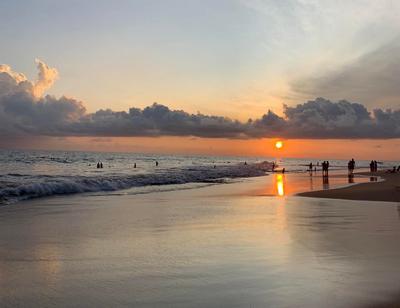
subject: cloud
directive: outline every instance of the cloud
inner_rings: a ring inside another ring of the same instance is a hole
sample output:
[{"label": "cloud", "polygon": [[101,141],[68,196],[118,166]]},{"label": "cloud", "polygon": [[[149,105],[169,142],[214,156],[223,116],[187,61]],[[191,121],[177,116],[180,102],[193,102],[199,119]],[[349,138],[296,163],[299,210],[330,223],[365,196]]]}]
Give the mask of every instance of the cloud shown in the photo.
[{"label": "cloud", "polygon": [[400,138],[400,110],[388,110],[376,109],[370,112],[362,105],[343,100],[336,102],[321,98],[293,106],[284,105],[284,115],[280,116],[270,111],[256,119],[242,122],[225,117],[189,113],[182,110],[171,110],[166,106],[156,103],[143,109],[131,108],[127,111],[99,110],[94,113],[87,113],[83,103],[75,99],[64,97],[57,98],[49,95],[41,96],[36,95],[51,86],[57,76],[57,71],[50,68],[42,62],[38,62],[39,76],[35,83],[30,81],[22,74],[13,72],[9,66],[0,65],[0,138],[10,138],[10,136],[79,136],[104,137],[131,136],[187,136],[213,138],[259,138],[266,137],[326,139],[335,138]]},{"label": "cloud", "polygon": [[29,81],[24,74],[13,71],[10,66],[4,64],[0,64],[0,97],[13,94],[20,93],[27,93],[32,95],[35,97],[40,98],[46,90],[50,88],[54,83],[58,77],[58,72],[55,68],[51,68],[42,61],[37,58],[35,61],[37,65],[38,73],[37,80],[34,82]]},{"label": "cloud", "polygon": [[324,70],[323,67],[312,76],[308,76],[294,80],[290,84],[292,90],[295,94],[307,97],[324,96],[339,99],[345,97],[352,100],[362,101],[368,106],[382,105],[395,107],[399,106],[400,96],[400,57],[400,45],[399,36],[395,40],[371,51],[364,54],[346,65],[335,70]]},{"label": "cloud", "polygon": [[32,91],[34,96],[39,97],[48,89],[53,85],[55,81],[58,77],[58,72],[55,68],[51,68],[47,66],[44,62],[38,59],[35,60],[39,72],[37,81],[34,83]]}]

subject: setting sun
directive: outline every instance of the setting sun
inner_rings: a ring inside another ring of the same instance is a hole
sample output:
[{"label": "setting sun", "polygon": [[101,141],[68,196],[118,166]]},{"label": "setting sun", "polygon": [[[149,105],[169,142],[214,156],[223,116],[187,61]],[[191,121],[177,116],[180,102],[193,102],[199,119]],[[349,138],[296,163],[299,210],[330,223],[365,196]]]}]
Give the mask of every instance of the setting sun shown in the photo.
[{"label": "setting sun", "polygon": [[282,141],[278,141],[275,143],[275,147],[278,149],[281,149],[283,146],[283,142]]}]

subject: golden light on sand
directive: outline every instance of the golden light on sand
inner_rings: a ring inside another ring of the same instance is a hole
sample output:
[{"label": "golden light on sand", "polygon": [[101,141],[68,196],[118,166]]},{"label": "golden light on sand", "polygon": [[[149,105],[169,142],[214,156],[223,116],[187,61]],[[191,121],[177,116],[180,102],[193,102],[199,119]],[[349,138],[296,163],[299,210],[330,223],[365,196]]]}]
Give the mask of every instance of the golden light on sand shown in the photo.
[{"label": "golden light on sand", "polygon": [[277,149],[281,149],[283,146],[283,142],[281,140],[277,140],[279,141],[276,141],[275,146]]}]

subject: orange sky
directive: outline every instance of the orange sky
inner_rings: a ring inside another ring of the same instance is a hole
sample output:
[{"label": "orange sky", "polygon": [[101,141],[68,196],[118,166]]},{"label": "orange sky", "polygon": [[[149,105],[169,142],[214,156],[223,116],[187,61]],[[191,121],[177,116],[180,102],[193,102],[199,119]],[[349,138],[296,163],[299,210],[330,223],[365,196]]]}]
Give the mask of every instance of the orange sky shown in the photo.
[{"label": "orange sky", "polygon": [[[348,159],[352,157],[356,159],[400,160],[400,139],[382,140],[284,140],[284,147],[279,150],[274,146],[277,139],[263,139],[241,140],[215,139],[184,137],[161,137],[157,138],[133,137],[129,138],[125,137],[102,138],[90,137],[67,137],[65,138],[38,138],[33,142],[25,142],[23,147],[32,149],[72,150],[122,152],[165,153],[173,154],[204,155],[256,156],[277,158],[290,157],[328,159]],[[13,147],[10,142],[5,147]]]}]

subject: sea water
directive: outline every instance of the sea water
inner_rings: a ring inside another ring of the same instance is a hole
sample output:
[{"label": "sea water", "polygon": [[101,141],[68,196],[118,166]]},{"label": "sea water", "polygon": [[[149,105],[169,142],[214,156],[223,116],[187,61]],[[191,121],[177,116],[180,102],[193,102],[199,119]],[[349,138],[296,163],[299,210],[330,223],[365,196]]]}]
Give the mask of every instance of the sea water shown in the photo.
[{"label": "sea water", "polygon": [[[271,171],[273,161],[280,169],[285,168],[286,172],[305,172],[310,162],[317,163],[316,159],[279,159],[267,157],[192,156],[124,153],[84,152],[44,151],[1,150],[0,155],[0,204],[12,203],[21,200],[54,195],[109,191],[117,191],[134,187],[145,187],[147,192],[158,190],[160,186],[168,185],[170,189],[172,184],[174,189],[196,187],[202,184],[226,183],[234,179],[261,176]],[[347,160],[330,160],[331,170],[347,169]],[[369,165],[369,161],[357,161],[357,167],[366,169]],[[96,168],[99,162],[103,163],[103,168]],[[385,162],[390,168],[394,162]]]}]

